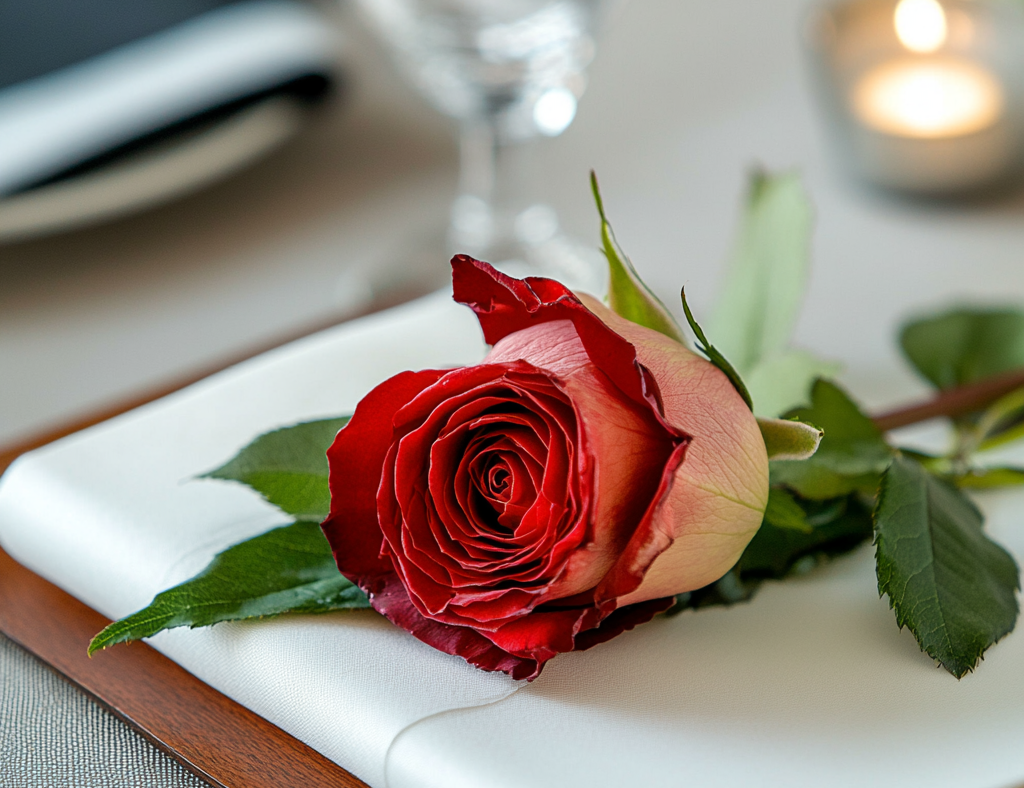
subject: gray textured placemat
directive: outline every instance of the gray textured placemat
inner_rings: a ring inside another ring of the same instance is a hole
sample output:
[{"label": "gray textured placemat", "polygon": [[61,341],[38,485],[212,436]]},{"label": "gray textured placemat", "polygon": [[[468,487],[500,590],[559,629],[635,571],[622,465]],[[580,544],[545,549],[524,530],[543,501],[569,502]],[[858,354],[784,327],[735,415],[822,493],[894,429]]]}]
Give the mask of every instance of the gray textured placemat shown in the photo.
[{"label": "gray textured placemat", "polygon": [[0,787],[9,788],[209,788],[208,784],[194,776],[44,664],[5,637],[0,636]]}]

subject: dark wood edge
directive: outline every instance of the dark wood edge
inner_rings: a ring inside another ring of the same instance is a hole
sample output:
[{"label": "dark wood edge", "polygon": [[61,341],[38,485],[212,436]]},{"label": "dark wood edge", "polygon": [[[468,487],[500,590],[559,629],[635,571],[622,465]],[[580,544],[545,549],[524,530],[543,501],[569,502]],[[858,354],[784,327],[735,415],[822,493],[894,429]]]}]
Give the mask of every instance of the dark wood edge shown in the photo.
[{"label": "dark wood edge", "polygon": [[[92,637],[110,622],[104,617],[24,567],[0,549],[0,632],[60,673],[190,771],[219,788],[368,788],[363,782],[295,738],[200,681],[171,660],[143,643],[121,645],[89,659],[86,648]],[[154,389],[40,433],[11,446],[0,449],[0,475],[24,453],[155,400],[256,355],[333,326],[399,304],[424,294],[425,290],[391,291],[360,313],[330,318]]]}]

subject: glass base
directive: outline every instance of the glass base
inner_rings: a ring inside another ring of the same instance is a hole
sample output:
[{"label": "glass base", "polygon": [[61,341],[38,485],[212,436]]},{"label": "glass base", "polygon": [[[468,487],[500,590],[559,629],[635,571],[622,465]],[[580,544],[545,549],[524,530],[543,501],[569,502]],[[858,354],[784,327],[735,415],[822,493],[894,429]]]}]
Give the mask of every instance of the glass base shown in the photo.
[{"label": "glass base", "polygon": [[[607,290],[607,261],[598,249],[560,231],[553,211],[546,206],[533,206],[518,224],[520,232],[483,245],[480,238],[466,238],[456,223],[445,229],[422,228],[403,235],[389,248],[361,265],[352,264],[338,282],[338,298],[347,304],[350,300],[360,301],[355,307],[371,300],[386,300],[401,293],[424,293],[450,286],[451,278],[450,259],[457,254],[465,254],[489,263],[502,272],[517,278],[537,276],[555,279],[576,292],[585,292],[602,299]],[[548,227],[546,232],[539,232],[542,226]]]},{"label": "glass base", "polygon": [[603,296],[607,287],[607,265],[600,251],[562,232],[559,227],[557,216],[553,209],[543,204],[531,205],[514,216],[494,216],[485,202],[464,194],[453,203],[452,220],[447,239],[448,249],[452,254],[463,253],[490,263],[503,272],[515,277],[540,276],[556,279],[572,289]]}]

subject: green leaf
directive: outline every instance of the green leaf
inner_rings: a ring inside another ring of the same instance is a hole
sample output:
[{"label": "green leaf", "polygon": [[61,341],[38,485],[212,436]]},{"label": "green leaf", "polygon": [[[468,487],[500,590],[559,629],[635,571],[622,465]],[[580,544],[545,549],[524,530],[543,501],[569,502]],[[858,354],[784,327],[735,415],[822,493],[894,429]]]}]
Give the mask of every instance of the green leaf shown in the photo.
[{"label": "green leaf", "polygon": [[816,426],[795,420],[771,419],[758,418],[757,422],[766,446],[769,460],[807,460],[816,453],[823,436],[823,431]]},{"label": "green leaf", "polygon": [[957,457],[937,456],[901,447],[900,452],[904,457],[914,460],[929,473],[963,489],[992,489],[1024,485],[1024,469],[1015,467],[981,466],[966,466]]},{"label": "green leaf", "polygon": [[633,322],[664,334],[679,342],[684,342],[682,331],[669,311],[640,278],[632,263],[619,246],[606,216],[596,174],[591,170],[591,186],[601,222],[601,235],[603,251],[609,265],[609,280],[608,305],[618,315]]},{"label": "green leaf", "polygon": [[814,530],[808,521],[805,513],[792,494],[782,488],[770,488],[768,501],[764,516],[764,521],[777,528],[808,533]]},{"label": "green leaf", "polygon": [[192,579],[158,595],[146,608],[108,626],[94,638],[89,647],[89,654],[116,644],[148,637],[167,629],[185,626],[196,628],[227,621],[269,617],[287,613],[313,613],[370,607],[365,594],[339,573],[326,539],[316,523],[300,522],[278,528],[229,548],[215,557],[208,567]]},{"label": "green leaf", "polygon": [[880,593],[888,596],[899,626],[911,628],[922,649],[958,679],[974,669],[988,647],[1013,630],[1018,614],[1019,569],[1011,555],[984,534],[981,514],[961,491],[935,478],[915,462],[898,456],[885,474],[876,511],[876,565]]},{"label": "green leaf", "polygon": [[261,494],[269,501],[297,520],[321,521],[329,514],[330,498],[326,452],[338,432],[348,421],[348,417],[343,417],[302,423],[264,434],[245,447],[225,465],[200,477],[236,481],[247,485]]},{"label": "green leaf", "polygon": [[764,524],[749,544],[739,562],[741,576],[748,581],[783,578],[792,573],[802,573],[823,560],[847,553],[870,539],[873,532],[871,513],[860,502],[857,495],[819,502],[796,499],[804,510],[806,519],[812,530],[806,532],[780,528],[769,523]]},{"label": "green leaf", "polygon": [[912,459],[922,466],[931,473],[938,476],[950,476],[953,472],[954,460],[947,456],[942,456],[924,452],[906,447],[898,447],[898,451],[905,457]]},{"label": "green leaf", "polygon": [[732,384],[749,408],[753,411],[753,403],[750,395],[742,379],[736,370],[730,363],[714,346],[710,344],[701,328],[694,318],[686,300],[685,287],[681,292],[681,299],[686,319],[697,340],[697,347],[709,360],[716,367],[726,374]]},{"label": "green leaf", "polygon": [[1024,485],[1024,469],[1013,467],[994,467],[990,468],[973,468],[966,473],[956,477],[953,480],[958,487],[966,489],[991,489],[1020,486]]},{"label": "green leaf", "polygon": [[785,484],[806,499],[823,500],[858,491],[873,495],[881,474],[891,461],[892,451],[875,425],[839,387],[828,381],[820,380],[812,387],[812,406],[792,411],[789,416],[819,426],[825,433],[814,457],[804,461],[776,461],[771,464],[772,485]]},{"label": "green leaf", "polygon": [[711,322],[711,330],[722,350],[743,374],[752,371],[758,363],[784,350],[789,340],[804,298],[809,268],[812,215],[811,207],[798,175],[794,173],[777,175],[755,172],[752,176],[738,244],[733,257],[721,299]]},{"label": "green leaf", "polygon": [[996,448],[1024,437],[1024,389],[1019,389],[1000,398],[981,414],[974,429],[977,436],[976,451],[984,451]]},{"label": "green leaf", "polygon": [[751,370],[743,375],[755,405],[755,414],[767,418],[774,418],[795,408],[810,404],[810,392],[813,382],[819,378],[829,379],[834,377],[843,369],[841,364],[820,359],[807,351],[789,349],[762,360]]},{"label": "green leaf", "polygon": [[1024,312],[1016,309],[981,309],[959,308],[906,323],[901,332],[900,341],[903,352],[919,373],[940,389],[947,389],[1024,367]]}]

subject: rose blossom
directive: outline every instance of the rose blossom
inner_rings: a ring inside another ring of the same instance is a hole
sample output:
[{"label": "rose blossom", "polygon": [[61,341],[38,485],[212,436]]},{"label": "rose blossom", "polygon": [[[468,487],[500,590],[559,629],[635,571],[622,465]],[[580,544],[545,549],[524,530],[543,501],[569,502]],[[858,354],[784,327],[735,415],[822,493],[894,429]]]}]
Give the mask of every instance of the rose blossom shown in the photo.
[{"label": "rose blossom", "polygon": [[362,401],[329,450],[331,511],[323,526],[341,572],[368,593],[373,608],[426,643],[484,668],[532,680],[555,654],[598,644],[668,609],[675,594],[703,587],[729,571],[760,524],[768,493],[768,460],[756,420],[723,373],[670,338],[621,318],[589,297],[579,298],[557,281],[535,278],[516,281],[469,257],[452,260],[455,299],[475,310],[491,350],[479,367],[402,373],[377,386]]}]

